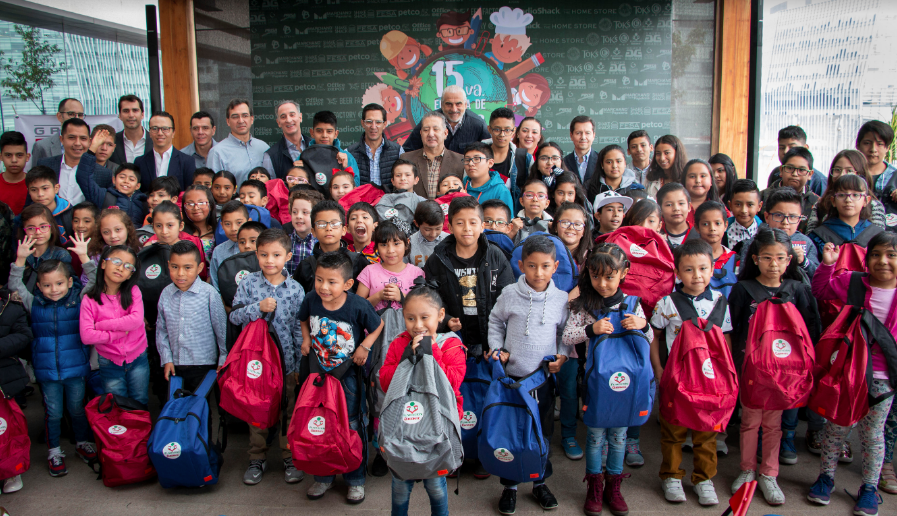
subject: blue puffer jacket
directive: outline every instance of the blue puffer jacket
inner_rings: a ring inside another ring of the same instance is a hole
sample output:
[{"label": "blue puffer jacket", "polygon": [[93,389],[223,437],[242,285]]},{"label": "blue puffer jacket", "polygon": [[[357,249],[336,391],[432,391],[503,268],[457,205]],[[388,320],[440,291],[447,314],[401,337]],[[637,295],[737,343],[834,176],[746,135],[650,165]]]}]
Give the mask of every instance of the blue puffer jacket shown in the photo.
[{"label": "blue puffer jacket", "polygon": [[79,317],[81,301],[81,284],[76,280],[66,296],[55,302],[48,300],[37,290],[31,308],[31,316],[34,339],[32,346],[32,357],[35,374],[38,382],[63,380],[69,378],[86,377],[90,374],[89,348],[81,343],[79,328]]}]

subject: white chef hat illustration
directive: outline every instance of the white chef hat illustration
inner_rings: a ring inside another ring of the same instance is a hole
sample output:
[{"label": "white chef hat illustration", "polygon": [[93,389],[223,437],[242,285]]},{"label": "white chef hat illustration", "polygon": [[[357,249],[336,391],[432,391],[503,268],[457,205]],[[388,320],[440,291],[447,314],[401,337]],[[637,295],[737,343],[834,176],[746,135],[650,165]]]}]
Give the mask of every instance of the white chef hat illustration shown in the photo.
[{"label": "white chef hat illustration", "polygon": [[526,35],[526,26],[533,22],[533,15],[528,13],[519,8],[511,8],[507,6],[502,6],[498,12],[490,14],[490,21],[496,26],[495,31],[498,34],[515,35]]}]

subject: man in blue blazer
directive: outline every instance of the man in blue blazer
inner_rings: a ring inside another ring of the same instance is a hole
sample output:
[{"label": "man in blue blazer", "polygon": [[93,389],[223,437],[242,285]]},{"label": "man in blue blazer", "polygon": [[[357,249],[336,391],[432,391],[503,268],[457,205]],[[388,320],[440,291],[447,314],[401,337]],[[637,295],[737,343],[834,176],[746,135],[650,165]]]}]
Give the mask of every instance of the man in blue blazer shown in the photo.
[{"label": "man in blue blazer", "polygon": [[176,178],[179,182],[181,192],[192,183],[195,170],[195,160],[190,156],[174,148],[173,143],[175,128],[173,116],[166,112],[155,112],[150,120],[149,133],[152,143],[152,151],[136,159],[135,163],[141,171],[141,189],[144,193],[149,194],[152,181],[158,177],[167,175]]},{"label": "man in blue blazer", "polygon": [[564,163],[567,169],[575,173],[580,179],[583,185],[587,184],[598,166],[598,153],[591,148],[595,136],[594,127],[594,122],[588,115],[581,115],[573,118],[570,125],[570,134],[575,150],[564,158]]},{"label": "man in blue blazer", "polygon": [[[85,197],[77,184],[75,173],[81,160],[82,155],[88,150],[90,142],[90,128],[81,118],[72,118],[63,122],[60,136],[63,146],[63,155],[43,158],[36,165],[50,167],[56,174],[60,188],[59,195],[73,205],[84,201]],[[102,188],[112,187],[112,171],[104,167],[96,166],[93,172],[94,181]]]}]

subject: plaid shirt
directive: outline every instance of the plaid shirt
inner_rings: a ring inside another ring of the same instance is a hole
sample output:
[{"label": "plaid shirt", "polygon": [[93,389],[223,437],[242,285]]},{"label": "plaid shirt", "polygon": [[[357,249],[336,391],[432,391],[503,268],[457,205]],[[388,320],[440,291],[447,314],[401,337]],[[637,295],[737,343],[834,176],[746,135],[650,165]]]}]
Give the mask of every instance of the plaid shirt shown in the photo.
[{"label": "plaid shirt", "polygon": [[156,346],[160,356],[162,365],[173,362],[175,366],[198,365],[223,365],[226,360],[226,324],[227,318],[220,295],[211,285],[197,278],[186,292],[182,291],[174,284],[169,284],[162,292],[158,305],[158,315],[156,323]]},{"label": "plaid shirt", "polygon": [[439,179],[441,171],[441,166],[445,151],[443,148],[443,153],[431,160],[424,151],[424,156],[426,159],[428,164],[427,189],[429,200],[434,200],[437,196]]},{"label": "plaid shirt", "polygon": [[291,277],[304,259],[312,255],[314,246],[318,242],[316,238],[311,232],[304,238],[300,237],[294,230],[289,233],[292,244],[292,249],[293,257],[285,265],[288,272]]}]

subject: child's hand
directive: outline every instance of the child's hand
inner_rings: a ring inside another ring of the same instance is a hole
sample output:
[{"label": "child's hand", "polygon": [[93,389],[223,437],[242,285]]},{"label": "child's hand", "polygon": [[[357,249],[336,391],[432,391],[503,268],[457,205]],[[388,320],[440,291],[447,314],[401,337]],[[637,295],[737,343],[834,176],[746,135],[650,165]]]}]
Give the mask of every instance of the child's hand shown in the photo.
[{"label": "child's hand", "polygon": [[839,246],[837,246],[832,243],[826,243],[824,246],[822,255],[823,263],[826,265],[834,265],[837,261],[839,257],[840,251]]},{"label": "child's hand", "polygon": [[309,354],[311,345],[310,346],[310,342],[303,341],[303,343],[301,347],[301,352],[303,356],[307,356]]},{"label": "child's hand", "polygon": [[419,334],[414,337],[411,343],[412,349],[413,350],[415,350],[419,347],[422,340],[427,335]]},{"label": "child's hand", "polygon": [[[659,383],[662,377],[664,369],[661,367],[657,368],[654,368],[654,373],[656,381]],[[656,394],[659,396],[659,393]]]},{"label": "child's hand", "polygon": [[17,266],[24,267],[28,256],[33,255],[35,242],[34,238],[26,234],[23,239],[19,241],[16,264]]},{"label": "child's hand", "polygon": [[605,318],[595,322],[592,327],[593,331],[596,335],[605,334],[612,334],[614,330],[612,323],[610,323],[609,318]]},{"label": "child's hand", "polygon": [[563,364],[567,361],[567,357],[563,355],[555,355],[556,361],[549,363],[549,372],[555,374],[559,372]]},{"label": "child's hand", "polygon": [[492,360],[499,360],[504,366],[508,362],[510,355],[508,351],[495,350],[492,355]]},{"label": "child's hand", "polygon": [[355,350],[353,354],[353,361],[355,365],[362,366],[364,365],[367,359],[369,352],[367,349],[362,346],[358,346]]},{"label": "child's hand", "polygon": [[793,250],[797,259],[797,264],[799,265],[803,263],[805,258],[805,254],[803,248],[799,246],[795,245],[794,247],[793,245]]},{"label": "child's hand", "polygon": [[277,303],[274,298],[269,297],[264,299],[259,303],[259,307],[261,312],[266,313],[274,312],[276,309]]},{"label": "child's hand", "polygon": [[621,324],[624,329],[631,330],[639,330],[646,327],[647,322],[644,318],[638,317],[631,313],[627,314]]},{"label": "child's hand", "polygon": [[390,283],[385,285],[383,289],[380,293],[381,300],[388,301],[400,301],[401,295],[399,287],[395,284]]},{"label": "child's hand", "polygon": [[171,376],[175,375],[175,368],[173,363],[169,362],[164,365],[164,371],[163,373],[166,381],[169,381]]},{"label": "child's hand", "polygon": [[451,318],[448,322],[448,326],[451,331],[456,332],[461,330],[462,329],[462,325],[459,318]]},{"label": "child's hand", "polygon": [[100,130],[91,140],[89,150],[95,154],[99,148],[106,140],[110,135],[107,130]]},{"label": "child's hand", "polygon": [[348,167],[348,162],[346,153],[342,152],[339,152],[337,156],[337,160],[341,168],[344,169]]},{"label": "child's hand", "polygon": [[86,261],[89,261],[89,257],[87,257],[87,253],[88,245],[91,240],[89,237],[85,239],[76,233],[72,235],[71,239],[74,244],[72,247],[72,251],[82,260],[82,263],[86,263]]}]

